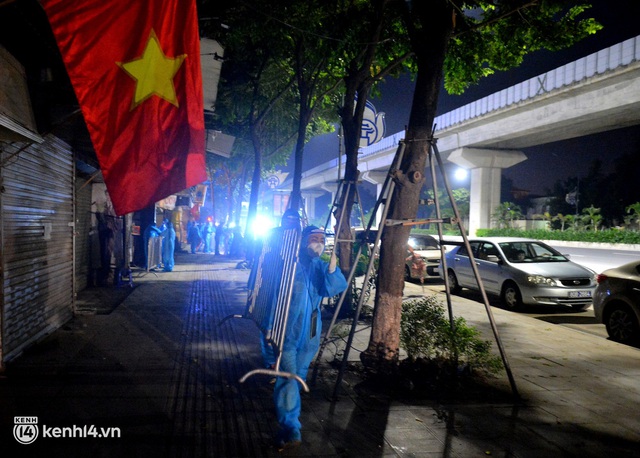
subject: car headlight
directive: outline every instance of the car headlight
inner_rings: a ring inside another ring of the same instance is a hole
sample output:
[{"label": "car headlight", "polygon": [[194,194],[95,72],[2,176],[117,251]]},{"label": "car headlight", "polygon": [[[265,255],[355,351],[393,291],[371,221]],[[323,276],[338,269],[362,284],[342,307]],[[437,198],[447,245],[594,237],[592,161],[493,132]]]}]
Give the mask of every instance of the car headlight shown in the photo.
[{"label": "car headlight", "polygon": [[538,275],[530,275],[527,277],[527,281],[535,285],[548,286],[557,286],[557,282],[552,278],[542,276]]}]

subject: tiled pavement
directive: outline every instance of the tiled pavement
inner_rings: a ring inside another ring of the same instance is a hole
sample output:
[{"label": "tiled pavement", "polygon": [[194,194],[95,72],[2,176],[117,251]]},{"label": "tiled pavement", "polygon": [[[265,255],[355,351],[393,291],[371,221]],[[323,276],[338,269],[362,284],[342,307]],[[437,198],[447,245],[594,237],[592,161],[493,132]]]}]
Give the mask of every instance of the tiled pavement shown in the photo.
[{"label": "tiled pavement", "polygon": [[[526,457],[578,456],[583,457],[640,456],[640,351],[598,337],[498,309],[493,312],[522,400],[512,402],[510,384],[503,374],[491,382],[505,395],[489,399],[439,401],[391,396],[383,390],[368,390],[358,377],[347,372],[337,400],[332,398],[337,372],[325,363],[315,386],[303,398],[303,443],[295,449],[278,451],[270,445],[277,427],[271,398],[272,387],[264,376],[254,376],[241,385],[237,379],[260,364],[258,330],[251,321],[234,318],[221,323],[224,317],[243,312],[248,271],[235,268],[237,262],[217,255],[178,255],[175,272],[138,274],[133,291],[117,306],[122,297],[86,292],[79,298],[84,313],[12,362],[0,379],[0,456],[123,457],[260,457],[281,456],[378,457],[472,457],[479,456]],[[454,296],[454,312],[492,338],[485,309],[476,302]],[[30,445],[19,444],[13,434],[16,416],[37,416],[40,436]],[[354,348],[365,348],[368,338],[365,328],[355,339]],[[441,295],[442,285],[429,285],[423,292]],[[408,290],[422,295],[419,285],[408,285]],[[55,438],[56,431],[76,437]]]}]

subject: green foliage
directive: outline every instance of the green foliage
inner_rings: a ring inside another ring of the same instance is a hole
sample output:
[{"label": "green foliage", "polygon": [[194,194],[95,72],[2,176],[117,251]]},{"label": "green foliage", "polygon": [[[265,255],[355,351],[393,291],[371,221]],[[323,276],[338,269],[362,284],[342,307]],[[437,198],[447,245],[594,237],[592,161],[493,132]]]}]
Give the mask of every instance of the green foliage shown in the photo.
[{"label": "green foliage", "polygon": [[640,244],[640,233],[635,231],[631,231],[616,229],[609,229],[597,231],[585,231],[567,230],[563,231],[557,230],[526,230],[514,228],[494,228],[492,229],[478,229],[475,234],[479,237],[522,237],[543,240],[573,241],[582,242],[601,243],[624,244]]},{"label": "green foliage", "polygon": [[[452,190],[452,197],[462,219],[469,216],[470,206],[470,191],[466,188],[457,188]],[[440,213],[443,219],[454,217],[454,210],[446,190],[439,190],[438,195],[438,200],[440,207]],[[418,219],[436,219],[436,215],[435,204],[420,204],[416,217]],[[437,234],[437,224],[431,224],[427,227],[423,227],[417,226],[412,229],[412,233],[425,234]],[[451,235],[459,235],[459,229],[457,224],[443,223],[442,229],[444,234]],[[430,189],[423,191],[420,197],[423,200],[434,199],[434,191]]]},{"label": "green foliage", "polygon": [[583,221],[586,227],[592,229],[593,231],[597,231],[600,224],[602,220],[602,216],[600,213],[600,208],[595,208],[592,204],[591,206],[583,209]]},{"label": "green foliage", "polygon": [[634,204],[627,206],[626,211],[628,213],[635,215],[636,217],[640,217],[640,202],[639,202],[634,203]]},{"label": "green foliage", "polygon": [[415,360],[420,358],[436,361],[441,364],[457,367],[465,364],[475,371],[484,371],[488,373],[498,373],[502,368],[501,359],[491,352],[491,341],[482,340],[479,330],[472,326],[468,326],[464,318],[458,317],[454,318],[452,327],[446,316],[444,307],[435,296],[426,296],[420,300],[405,302],[403,306],[400,334],[400,341],[402,346],[407,352],[409,358]]},{"label": "green foliage", "polygon": [[[580,215],[564,215],[560,213],[553,216],[547,212],[543,218],[556,224],[555,229],[547,230],[541,229],[529,230],[514,228],[512,224],[500,224],[499,228],[485,229],[477,229],[476,234],[481,237],[501,236],[514,237],[523,237],[544,240],[575,241],[601,243],[640,244],[640,234],[637,230],[637,220],[640,209],[640,202],[627,207],[627,212],[631,214],[627,221],[627,226],[623,228],[617,228],[605,229],[601,228],[603,218],[601,214],[601,209],[593,206],[585,207]],[[496,209],[495,215],[500,215],[504,218],[507,213],[504,209],[514,204],[504,203]]]},{"label": "green foliage", "polygon": [[498,223],[499,227],[509,228],[513,226],[513,222],[518,219],[522,218],[522,213],[521,208],[517,205],[511,202],[504,202],[497,207],[491,217]]},{"label": "green foliage", "polygon": [[628,216],[625,217],[625,225],[630,228],[634,230],[638,230],[640,225],[640,201],[626,207],[625,211],[627,212]]},{"label": "green foliage", "polygon": [[592,18],[581,18],[582,14],[588,9],[590,5],[582,4],[566,8],[566,2],[560,1],[529,2],[525,1],[493,2],[479,0],[460,2],[455,0],[456,8],[460,7],[461,14],[457,15],[458,26],[451,41],[445,63],[445,89],[452,94],[461,94],[470,85],[478,83],[480,79],[499,71],[503,71],[521,65],[526,54],[543,49],[554,51],[565,48],[596,32],[603,27]]},{"label": "green foliage", "polygon": [[[369,262],[370,256],[364,252],[359,255],[357,262],[354,274],[354,278],[359,277],[365,275]],[[354,249],[353,247],[354,254],[357,253],[357,248],[358,250],[357,244],[354,244]],[[374,262],[374,268],[377,268],[377,262]]]},{"label": "green foliage", "polygon": [[564,216],[561,212],[556,215],[551,217],[551,221],[554,222],[558,222],[560,226],[560,231],[564,231],[566,227],[568,227],[572,225],[574,221],[574,215],[569,214]]}]

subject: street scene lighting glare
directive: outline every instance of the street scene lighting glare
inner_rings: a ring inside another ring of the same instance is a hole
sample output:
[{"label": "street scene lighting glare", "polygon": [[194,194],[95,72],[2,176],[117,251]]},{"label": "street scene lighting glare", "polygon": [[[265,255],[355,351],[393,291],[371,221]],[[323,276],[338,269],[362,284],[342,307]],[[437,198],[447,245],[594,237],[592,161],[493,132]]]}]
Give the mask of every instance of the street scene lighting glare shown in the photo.
[{"label": "street scene lighting glare", "polygon": [[468,172],[467,170],[462,168],[457,168],[454,175],[456,179],[456,180],[460,181],[465,180],[468,176]]},{"label": "street scene lighting glare", "polygon": [[255,237],[260,237],[266,234],[270,229],[274,227],[274,223],[273,223],[272,219],[265,215],[260,214],[255,217],[254,222],[252,226],[252,230]]}]

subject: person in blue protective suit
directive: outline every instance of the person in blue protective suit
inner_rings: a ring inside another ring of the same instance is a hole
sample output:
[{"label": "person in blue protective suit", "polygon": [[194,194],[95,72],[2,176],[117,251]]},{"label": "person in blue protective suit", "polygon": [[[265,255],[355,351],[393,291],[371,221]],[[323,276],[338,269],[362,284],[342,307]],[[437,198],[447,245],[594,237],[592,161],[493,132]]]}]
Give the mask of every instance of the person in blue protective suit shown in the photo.
[{"label": "person in blue protective suit", "polygon": [[198,248],[201,243],[201,234],[200,229],[197,224],[195,220],[191,220],[188,224],[187,231],[187,240],[190,245],[190,253],[195,254]]},{"label": "person in blue protective suit", "polygon": [[[298,263],[295,276],[281,359],[280,371],[296,374],[304,380],[311,362],[319,349],[322,323],[320,305],[323,297],[333,297],[347,288],[347,281],[338,266],[334,249],[329,262],[319,259],[325,248],[325,236],[324,231],[314,226],[308,226],[303,230]],[[275,444],[280,448],[301,443],[301,424],[299,419],[301,408],[300,384],[296,380],[278,376],[275,384],[274,396],[277,418],[280,426]]]},{"label": "person in blue protective suit", "polygon": [[174,258],[175,244],[176,235],[175,230],[171,221],[165,219],[164,224],[165,229],[161,234],[163,238],[162,245],[162,256],[163,270],[170,273],[173,269],[175,264]]},{"label": "person in blue protective suit", "polygon": [[214,231],[215,251],[215,255],[219,255],[221,254],[220,249],[221,251],[222,245],[223,235],[225,230],[223,225],[221,224],[223,223],[218,223],[215,227]]},{"label": "person in blue protective suit", "polygon": [[204,245],[203,250],[204,253],[210,253],[212,250],[212,236],[214,229],[212,218],[208,217],[206,222],[204,226],[202,227],[201,231],[201,235],[204,241]]}]

